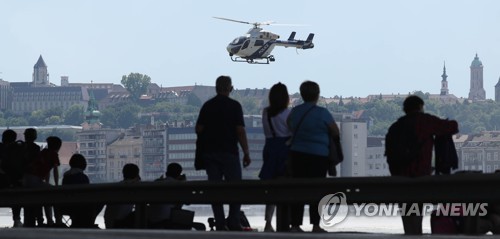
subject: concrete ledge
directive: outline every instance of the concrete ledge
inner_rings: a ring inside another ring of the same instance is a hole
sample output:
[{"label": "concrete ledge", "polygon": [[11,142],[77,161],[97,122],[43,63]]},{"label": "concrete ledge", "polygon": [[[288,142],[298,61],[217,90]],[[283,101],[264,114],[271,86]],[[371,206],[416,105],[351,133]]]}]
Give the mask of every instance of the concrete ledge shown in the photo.
[{"label": "concrete ledge", "polygon": [[197,238],[208,239],[231,239],[235,238],[242,239],[250,239],[271,238],[286,239],[290,238],[294,239],[307,238],[321,239],[322,238],[348,239],[357,238],[425,238],[476,238],[480,237],[495,238],[500,238],[500,236],[477,236],[455,235],[434,235],[412,236],[407,236],[395,234],[349,233],[344,232],[340,233],[323,233],[319,234],[315,233],[276,233],[254,232],[214,232],[208,231],[204,232],[194,231],[156,230],[114,230],[110,229],[106,230],[84,229],[39,229],[17,228],[8,228],[6,229],[0,229],[0,238],[21,239],[89,239],[184,239],[193,239]]}]

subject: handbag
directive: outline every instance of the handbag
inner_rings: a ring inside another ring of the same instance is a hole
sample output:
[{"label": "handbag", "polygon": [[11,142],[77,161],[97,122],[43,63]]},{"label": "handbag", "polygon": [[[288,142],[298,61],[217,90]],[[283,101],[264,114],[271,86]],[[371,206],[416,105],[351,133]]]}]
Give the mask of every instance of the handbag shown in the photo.
[{"label": "handbag", "polygon": [[340,144],[340,140],[336,140],[331,137],[330,138],[329,148],[328,163],[328,169],[327,171],[329,176],[336,176],[337,174],[336,170],[336,166],[343,161],[344,155],[343,157],[343,152]]},{"label": "handbag", "polygon": [[203,158],[203,148],[204,146],[201,133],[196,136],[198,136],[196,142],[195,158],[194,163],[195,170],[202,170],[206,169],[206,167]]}]

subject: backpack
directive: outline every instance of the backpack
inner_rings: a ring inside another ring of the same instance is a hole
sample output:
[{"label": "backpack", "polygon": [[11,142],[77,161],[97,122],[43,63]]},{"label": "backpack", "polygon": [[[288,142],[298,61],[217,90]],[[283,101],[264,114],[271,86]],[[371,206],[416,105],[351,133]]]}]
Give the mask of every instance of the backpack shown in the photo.
[{"label": "backpack", "polygon": [[1,166],[3,170],[9,179],[11,185],[18,186],[20,185],[27,165],[25,154],[26,154],[25,145],[23,141],[19,140],[7,145],[4,144],[1,154]]},{"label": "backpack", "polygon": [[385,138],[385,153],[391,174],[396,175],[400,172],[400,170],[410,165],[414,161],[418,160],[421,151],[422,143],[420,143],[416,134],[416,116],[403,116],[396,121],[395,123],[391,125]]}]

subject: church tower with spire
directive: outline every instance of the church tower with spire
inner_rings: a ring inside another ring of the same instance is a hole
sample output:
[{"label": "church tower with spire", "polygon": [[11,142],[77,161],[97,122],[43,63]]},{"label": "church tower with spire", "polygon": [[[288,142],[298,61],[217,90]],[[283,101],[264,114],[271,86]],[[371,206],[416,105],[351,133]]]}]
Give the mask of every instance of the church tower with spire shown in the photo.
[{"label": "church tower with spire", "polygon": [[486,98],[486,94],[483,85],[483,65],[478,56],[476,52],[476,55],[474,59],[471,64],[470,69],[471,73],[470,78],[470,88],[469,95],[468,99],[473,101],[478,100],[485,100]]},{"label": "church tower with spire", "polygon": [[40,56],[38,60],[34,66],[33,77],[32,82],[32,86],[36,87],[43,86],[50,86],[48,70],[47,72],[47,66],[44,61],[41,55]]},{"label": "church tower with spire", "polygon": [[446,67],[444,62],[443,70],[443,74],[441,75],[442,79],[441,84],[441,89],[440,94],[441,96],[445,96],[449,94],[447,78],[449,76],[446,73]]},{"label": "church tower with spire", "polygon": [[100,119],[101,114],[99,110],[98,109],[98,105],[96,101],[92,90],[88,90],[89,95],[89,99],[87,109],[84,115],[85,115],[85,120],[83,124],[82,125],[82,129],[87,130],[97,130],[101,128],[102,126]]}]

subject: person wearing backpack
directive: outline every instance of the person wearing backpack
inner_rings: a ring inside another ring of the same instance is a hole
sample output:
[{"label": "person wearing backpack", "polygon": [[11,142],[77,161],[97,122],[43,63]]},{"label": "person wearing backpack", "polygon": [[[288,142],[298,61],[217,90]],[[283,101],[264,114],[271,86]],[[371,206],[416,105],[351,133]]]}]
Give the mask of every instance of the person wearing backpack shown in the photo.
[{"label": "person wearing backpack", "polygon": [[[1,171],[5,172],[5,178],[7,181],[6,186],[13,188],[18,188],[22,187],[23,169],[23,162],[22,158],[23,142],[21,141],[16,141],[17,137],[17,133],[14,131],[9,129],[2,132],[2,145],[0,153],[0,165]],[[12,209],[12,217],[14,222],[13,227],[22,227],[23,225],[20,215],[21,207],[19,206],[13,206]]]},{"label": "person wearing backpack", "polygon": [[[62,141],[59,137],[55,136],[50,136],[46,138],[47,146],[48,147],[41,150],[39,159],[36,164],[33,170],[33,174],[39,178],[45,186],[49,186],[51,178],[50,171],[52,170],[53,175],[53,179],[55,186],[59,186],[59,171],[58,166],[60,166],[60,162],[58,153],[62,145]],[[52,226],[54,223],[52,210],[52,206],[48,205],[44,205],[44,209],[47,221],[47,225]],[[55,222],[57,226],[62,224],[62,220],[61,216],[56,214]]]},{"label": "person wearing backpack", "polygon": [[[458,132],[458,123],[454,120],[441,119],[431,114],[424,113],[424,101],[419,97],[415,95],[411,95],[406,98],[403,104],[403,109],[406,114],[391,125],[386,136],[385,149],[385,153],[390,172],[392,176],[418,177],[432,174],[432,157],[434,141],[434,137],[454,134]],[[412,215],[407,215],[405,210],[413,208],[408,205],[405,208],[403,205],[402,218],[405,234],[410,235],[418,235],[422,234],[422,214]],[[422,209],[421,203],[418,209]]]},{"label": "person wearing backpack", "polygon": [[[37,138],[37,133],[36,129],[32,128],[28,128],[24,130],[25,146],[24,158],[26,162],[24,177],[24,187],[29,188],[34,188],[43,187],[42,180],[38,177],[34,175],[33,170],[37,165],[40,158],[40,154],[41,148],[35,142]],[[43,216],[42,207],[36,206],[30,206],[28,207],[24,207],[24,227],[29,227],[42,226],[44,221]]]}]

